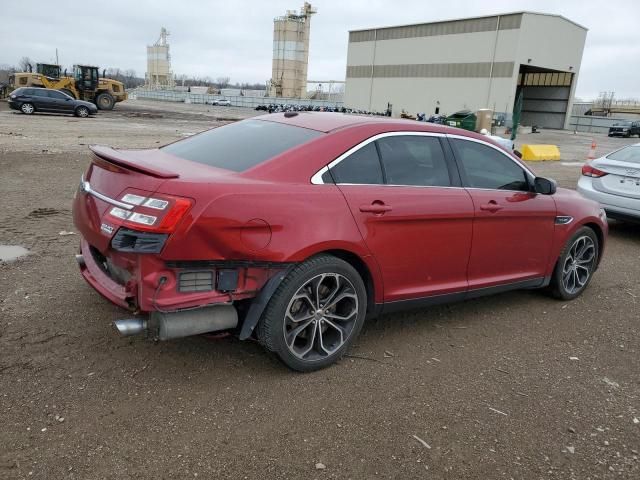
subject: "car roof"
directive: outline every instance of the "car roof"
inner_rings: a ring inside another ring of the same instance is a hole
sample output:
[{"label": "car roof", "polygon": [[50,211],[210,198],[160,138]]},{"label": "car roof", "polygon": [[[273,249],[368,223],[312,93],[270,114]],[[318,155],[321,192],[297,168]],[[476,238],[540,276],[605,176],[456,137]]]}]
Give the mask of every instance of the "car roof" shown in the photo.
[{"label": "car roof", "polygon": [[397,129],[401,124],[416,130],[416,125],[420,125],[424,131],[442,132],[447,129],[440,125],[423,122],[417,122],[414,120],[394,119],[383,116],[368,116],[352,114],[325,112],[288,112],[286,113],[276,113],[261,115],[252,119],[256,120],[277,122],[314,130],[326,133],[343,128],[366,124],[373,124],[393,126]]}]

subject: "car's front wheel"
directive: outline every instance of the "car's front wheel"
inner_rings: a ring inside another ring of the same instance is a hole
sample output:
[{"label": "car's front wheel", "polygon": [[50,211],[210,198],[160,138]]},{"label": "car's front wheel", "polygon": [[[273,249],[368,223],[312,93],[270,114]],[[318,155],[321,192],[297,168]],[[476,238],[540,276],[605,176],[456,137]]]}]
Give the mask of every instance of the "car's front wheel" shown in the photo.
[{"label": "car's front wheel", "polygon": [[26,102],[28,103],[23,103],[20,108],[20,109],[22,112],[23,113],[29,115],[34,113],[35,109],[33,104]]},{"label": "car's front wheel", "polygon": [[84,118],[88,117],[90,113],[88,108],[84,106],[78,106],[75,111],[75,115],[79,117]]},{"label": "car's front wheel", "polygon": [[598,237],[590,227],[581,227],[568,241],[558,261],[553,274],[550,286],[555,297],[564,300],[571,300],[579,296],[586,288],[590,281],[598,263],[599,249]]},{"label": "car's front wheel", "polygon": [[311,371],[326,367],[341,358],[357,336],[364,322],[367,302],[367,295],[364,283],[358,272],[349,263],[330,255],[321,255],[312,258],[299,265],[285,278],[272,297],[258,326],[258,338],[267,349],[273,352],[290,368],[300,371]]}]

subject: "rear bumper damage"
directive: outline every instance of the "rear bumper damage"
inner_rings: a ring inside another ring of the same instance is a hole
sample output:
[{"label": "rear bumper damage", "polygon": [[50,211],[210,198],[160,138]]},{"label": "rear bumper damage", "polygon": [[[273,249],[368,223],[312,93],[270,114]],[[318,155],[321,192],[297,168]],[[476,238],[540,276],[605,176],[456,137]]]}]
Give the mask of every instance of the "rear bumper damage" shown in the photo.
[{"label": "rear bumper damage", "polygon": [[[153,340],[167,340],[210,332],[235,329],[241,326],[240,339],[246,339],[251,335],[270,297],[285,276],[288,265],[262,265],[254,262],[230,261],[191,262],[165,261],[153,254],[135,254],[111,250],[104,255],[81,237],[80,253],[75,257],[83,277],[91,287],[114,304],[132,311],[136,316],[114,321],[114,328],[123,336],[142,334]],[[241,315],[236,307],[240,301],[247,306],[240,309]]]},{"label": "rear bumper damage", "polygon": [[76,260],[80,268],[82,276],[92,288],[113,303],[124,308],[129,308],[132,306],[128,300],[135,298],[136,294],[132,289],[118,283],[110,278],[98,264],[91,251],[88,243],[82,238],[80,248],[80,255],[76,255]]}]

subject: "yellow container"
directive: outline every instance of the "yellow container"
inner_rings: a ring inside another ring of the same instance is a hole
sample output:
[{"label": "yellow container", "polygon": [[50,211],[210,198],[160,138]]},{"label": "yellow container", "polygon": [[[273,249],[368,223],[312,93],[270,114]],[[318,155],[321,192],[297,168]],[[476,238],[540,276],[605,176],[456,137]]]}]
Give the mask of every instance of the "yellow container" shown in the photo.
[{"label": "yellow container", "polygon": [[560,160],[560,152],[558,146],[554,145],[522,145],[522,159],[528,161]]}]

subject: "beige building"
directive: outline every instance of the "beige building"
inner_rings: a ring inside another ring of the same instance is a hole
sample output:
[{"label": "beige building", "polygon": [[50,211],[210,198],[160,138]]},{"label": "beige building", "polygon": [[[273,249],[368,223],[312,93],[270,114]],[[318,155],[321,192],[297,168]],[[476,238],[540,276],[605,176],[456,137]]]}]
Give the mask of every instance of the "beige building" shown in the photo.
[{"label": "beige building", "polygon": [[171,68],[171,59],[169,51],[169,46],[167,39],[169,32],[162,27],[159,39],[152,45],[147,47],[147,59],[146,86],[150,88],[170,88],[175,85],[174,78]]},{"label": "beige building", "polygon": [[395,117],[402,111],[450,114],[463,109],[475,111],[482,108],[511,113],[517,94],[524,92],[521,124],[563,129],[568,122],[588,29],[561,16],[530,12],[514,13],[439,22],[349,31],[345,97],[345,107],[383,112],[390,103]]},{"label": "beige building", "polygon": [[286,15],[274,19],[272,75],[269,85],[269,96],[301,98],[306,97],[307,75],[310,27],[311,16],[317,12],[309,3],[305,2],[299,13],[292,11],[287,11]]}]

